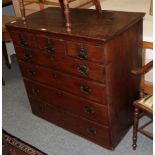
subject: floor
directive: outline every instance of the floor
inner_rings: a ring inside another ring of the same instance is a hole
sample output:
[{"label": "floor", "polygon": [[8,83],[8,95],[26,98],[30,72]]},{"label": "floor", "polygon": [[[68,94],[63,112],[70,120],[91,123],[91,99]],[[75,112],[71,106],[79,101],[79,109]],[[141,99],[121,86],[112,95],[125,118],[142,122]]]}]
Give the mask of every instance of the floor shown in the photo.
[{"label": "floor", "polygon": [[[19,69],[17,61],[15,57],[12,57],[12,69],[8,70],[6,66],[3,63],[3,77],[6,81],[6,85],[2,87],[3,106],[2,104],[3,120],[2,125],[5,130],[26,142],[34,146],[50,155],[125,155],[123,154],[130,155],[153,155],[153,144],[151,140],[140,134],[138,140],[138,147],[136,151],[133,151],[131,146],[132,142],[132,127],[116,148],[115,151],[110,151],[99,146],[95,144],[69,132],[46,121],[37,117],[32,114],[29,102],[26,93]],[[141,121],[142,122],[146,121],[148,118],[144,117]],[[150,126],[149,129],[152,130],[152,126]]]}]

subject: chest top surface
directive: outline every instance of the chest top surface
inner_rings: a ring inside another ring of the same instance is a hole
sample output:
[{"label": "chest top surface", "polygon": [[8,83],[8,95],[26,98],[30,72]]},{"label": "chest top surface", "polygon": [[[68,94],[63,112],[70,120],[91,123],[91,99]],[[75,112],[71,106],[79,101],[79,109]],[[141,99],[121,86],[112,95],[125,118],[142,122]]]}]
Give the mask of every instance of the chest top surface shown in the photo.
[{"label": "chest top surface", "polygon": [[71,26],[72,28],[70,33],[69,34],[66,30],[64,18],[62,12],[60,8],[55,8],[51,7],[46,9],[45,9],[36,13],[34,13],[26,17],[26,24],[23,24],[23,20],[19,19],[15,22],[9,23],[7,24],[8,28],[11,27],[21,28],[29,30],[45,31],[49,33],[59,34],[63,35],[67,35],[86,38],[91,38],[99,40],[106,41],[108,40],[117,34],[118,34],[124,31],[131,26],[137,22],[142,19],[145,14],[143,13],[126,12],[116,11],[105,11],[104,9],[100,15],[96,10],[88,9],[70,9],[70,14]]}]

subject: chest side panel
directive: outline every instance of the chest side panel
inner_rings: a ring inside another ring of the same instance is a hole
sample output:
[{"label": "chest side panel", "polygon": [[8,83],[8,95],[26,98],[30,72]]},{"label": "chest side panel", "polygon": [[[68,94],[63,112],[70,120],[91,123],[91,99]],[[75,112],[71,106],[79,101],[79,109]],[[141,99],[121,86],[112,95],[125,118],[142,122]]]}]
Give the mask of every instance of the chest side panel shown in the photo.
[{"label": "chest side panel", "polygon": [[111,121],[111,137],[114,145],[118,144],[117,143],[125,133],[127,129],[131,124],[133,120],[133,111],[132,102],[137,99],[140,86],[140,77],[136,77],[132,76],[131,71],[133,69],[142,65],[142,21],[141,21],[134,25],[121,35],[118,36],[105,45],[106,69],[106,81],[107,93],[107,97],[109,108],[109,113]]}]

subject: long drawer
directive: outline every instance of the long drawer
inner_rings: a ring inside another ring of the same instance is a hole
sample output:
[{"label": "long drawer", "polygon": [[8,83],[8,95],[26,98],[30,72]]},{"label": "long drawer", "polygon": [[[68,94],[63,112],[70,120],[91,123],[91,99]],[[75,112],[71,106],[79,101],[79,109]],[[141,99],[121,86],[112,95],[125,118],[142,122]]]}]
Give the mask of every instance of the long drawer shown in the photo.
[{"label": "long drawer", "polygon": [[104,104],[106,103],[105,86],[106,85],[94,82],[92,82],[88,81],[81,78],[74,77],[68,74],[61,73],[51,69],[47,69],[47,68],[32,64],[26,63],[22,61],[19,61],[20,63],[21,70],[24,77],[29,79],[43,83],[54,87],[71,93],[77,95],[93,100],[98,102],[102,104]]},{"label": "long drawer", "polygon": [[35,49],[23,48],[15,46],[16,52],[19,59],[26,61],[30,63],[33,63],[45,66],[46,67],[50,67],[56,69],[60,71],[65,71],[63,72],[71,73],[77,75],[81,77],[88,78],[96,81],[103,82],[104,82],[105,78],[105,69],[103,65],[93,64],[95,63],[90,63],[89,61],[85,61],[69,57],[70,56],[65,56],[63,52],[63,47],[61,50],[58,48],[57,47],[54,53],[49,53],[48,51],[39,49]]},{"label": "long drawer", "polygon": [[107,126],[103,126],[88,120],[80,117],[78,117],[69,113],[68,113],[63,109],[55,106],[49,105],[46,103],[35,99],[30,97],[30,101],[32,108],[32,112],[36,115],[41,117],[47,120],[70,131],[86,138],[102,146],[112,149],[111,145],[110,144],[110,138],[109,127]]},{"label": "long drawer", "polygon": [[83,98],[75,96],[65,92],[51,87],[47,87],[46,85],[36,83],[29,80],[24,80],[26,88],[28,95],[34,97],[34,98],[38,98],[46,102],[51,105],[55,105],[61,107],[62,107],[70,112],[80,116],[86,117],[86,118],[94,121],[99,123],[107,125],[109,123],[108,114],[108,110],[107,106],[104,106]]}]

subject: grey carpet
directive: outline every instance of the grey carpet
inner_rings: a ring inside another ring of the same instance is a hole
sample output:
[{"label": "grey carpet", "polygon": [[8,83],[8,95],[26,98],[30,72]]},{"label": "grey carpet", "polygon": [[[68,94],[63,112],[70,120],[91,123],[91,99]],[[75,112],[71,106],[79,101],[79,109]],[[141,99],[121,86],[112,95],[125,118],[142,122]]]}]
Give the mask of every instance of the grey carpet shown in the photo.
[{"label": "grey carpet", "polygon": [[[51,155],[126,155],[153,155],[153,144],[151,140],[144,136],[138,133],[138,146],[136,151],[133,151],[131,146],[132,142],[132,127],[120,143],[116,148],[115,151],[110,151],[99,146],[85,139],[71,133],[44,120],[33,115],[30,106],[21,76],[15,56],[12,59],[12,69],[8,71],[7,67],[3,64],[3,77],[6,81],[6,85],[2,87],[3,94],[2,92],[2,97],[3,104],[2,109],[3,121],[2,125],[5,130],[10,133],[28,143]],[[149,118],[145,117],[140,121],[143,122]],[[149,126],[150,130],[152,130],[152,126]]]}]

